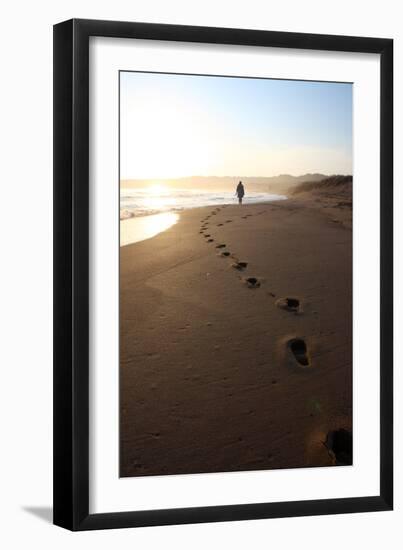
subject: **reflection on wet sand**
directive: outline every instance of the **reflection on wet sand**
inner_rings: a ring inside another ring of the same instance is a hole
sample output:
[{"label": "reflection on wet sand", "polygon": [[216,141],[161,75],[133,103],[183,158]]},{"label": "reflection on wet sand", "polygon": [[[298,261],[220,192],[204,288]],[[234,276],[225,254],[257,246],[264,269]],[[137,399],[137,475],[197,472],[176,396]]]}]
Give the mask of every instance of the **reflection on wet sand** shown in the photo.
[{"label": "reflection on wet sand", "polygon": [[131,218],[120,221],[120,246],[123,246],[148,239],[167,229],[176,223],[179,217],[177,214],[170,212],[166,213],[161,213],[153,215]]}]

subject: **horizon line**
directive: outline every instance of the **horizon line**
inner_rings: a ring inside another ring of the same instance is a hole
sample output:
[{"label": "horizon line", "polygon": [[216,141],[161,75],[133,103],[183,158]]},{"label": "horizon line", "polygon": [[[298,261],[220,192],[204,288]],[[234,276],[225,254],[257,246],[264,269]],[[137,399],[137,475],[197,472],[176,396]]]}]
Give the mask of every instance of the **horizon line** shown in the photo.
[{"label": "horizon line", "polygon": [[120,178],[120,181],[141,180],[173,180],[177,179],[198,178],[230,178],[234,179],[241,178],[252,178],[256,179],[269,178],[288,177],[297,178],[307,176],[323,176],[327,177],[340,176],[349,176],[353,177],[353,173],[337,172],[338,173],[333,172],[328,174],[321,172],[307,172],[302,174],[296,175],[287,173],[283,173],[270,176],[261,176],[239,175],[226,175],[222,176],[212,175],[199,175],[197,174],[184,176],[164,177],[128,177]]}]

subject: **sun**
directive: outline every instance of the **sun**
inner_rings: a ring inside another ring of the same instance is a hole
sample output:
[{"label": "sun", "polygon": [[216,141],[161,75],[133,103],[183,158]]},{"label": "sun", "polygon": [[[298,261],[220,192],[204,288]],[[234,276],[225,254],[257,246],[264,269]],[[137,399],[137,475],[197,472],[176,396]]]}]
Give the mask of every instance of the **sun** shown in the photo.
[{"label": "sun", "polygon": [[148,187],[148,191],[150,195],[157,196],[163,195],[168,193],[168,190],[166,186],[162,184],[158,183],[154,183]]}]

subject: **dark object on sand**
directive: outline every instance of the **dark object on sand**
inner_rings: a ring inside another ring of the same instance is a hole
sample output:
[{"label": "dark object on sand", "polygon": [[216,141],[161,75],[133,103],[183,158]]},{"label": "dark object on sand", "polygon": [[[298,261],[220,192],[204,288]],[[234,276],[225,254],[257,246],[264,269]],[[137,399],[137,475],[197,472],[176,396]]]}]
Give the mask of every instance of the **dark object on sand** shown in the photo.
[{"label": "dark object on sand", "polygon": [[300,312],[300,300],[297,298],[284,297],[286,298],[281,298],[276,301],[276,303],[277,307],[293,312],[297,313]]},{"label": "dark object on sand", "polygon": [[301,338],[296,338],[289,341],[289,347],[299,365],[304,366],[309,366],[310,363],[307,351],[307,347],[305,341]]},{"label": "dark object on sand", "polygon": [[245,270],[248,264],[247,262],[240,262],[238,261],[232,264],[232,266],[233,268],[238,270],[240,271]]},{"label": "dark object on sand", "polygon": [[299,307],[299,300],[294,298],[286,298],[287,307],[288,307],[291,309],[295,309]]},{"label": "dark object on sand", "polygon": [[328,433],[325,444],[328,449],[335,458],[337,465],[352,465],[352,435],[350,431],[343,429],[339,429]]},{"label": "dark object on sand", "polygon": [[253,277],[250,277],[245,280],[249,288],[259,288],[260,286],[260,282],[257,278]]}]

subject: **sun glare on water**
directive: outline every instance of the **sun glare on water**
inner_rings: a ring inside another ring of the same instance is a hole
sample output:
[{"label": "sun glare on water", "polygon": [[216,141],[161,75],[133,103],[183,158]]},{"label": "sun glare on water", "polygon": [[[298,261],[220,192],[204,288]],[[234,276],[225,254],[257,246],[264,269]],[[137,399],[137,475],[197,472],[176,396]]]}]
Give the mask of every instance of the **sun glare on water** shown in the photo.
[{"label": "sun glare on water", "polygon": [[169,206],[173,200],[170,196],[169,188],[162,184],[156,183],[147,187],[148,196],[145,196],[145,205],[153,208],[157,210]]},{"label": "sun glare on water", "polygon": [[151,215],[130,217],[129,219],[125,219],[120,225],[120,246],[124,246],[130,244],[150,238],[167,229],[177,222],[178,218],[178,214],[171,212],[166,212],[174,202],[174,198],[170,195],[170,191],[168,187],[160,183],[154,183],[142,189],[143,205],[155,212]]},{"label": "sun glare on water", "polygon": [[158,183],[154,183],[148,187],[148,192],[149,190],[150,195],[155,196],[170,194],[168,189],[165,185]]}]

